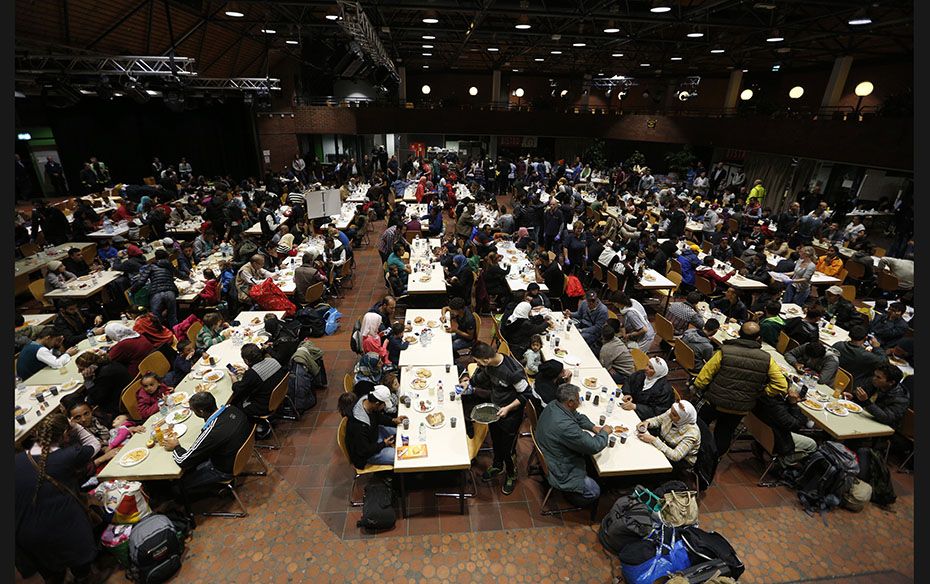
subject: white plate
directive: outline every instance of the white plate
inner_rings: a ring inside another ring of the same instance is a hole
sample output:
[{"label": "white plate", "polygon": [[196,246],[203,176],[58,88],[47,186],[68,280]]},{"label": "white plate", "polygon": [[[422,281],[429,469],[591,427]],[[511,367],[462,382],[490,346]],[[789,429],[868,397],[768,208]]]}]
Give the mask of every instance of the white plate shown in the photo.
[{"label": "white plate", "polygon": [[824,410],[829,413],[840,417],[844,417],[849,415],[849,411],[844,408],[842,410],[843,413],[840,413],[825,406]]},{"label": "white plate", "polygon": [[[121,455],[118,461],[118,465],[125,467],[131,467],[141,463],[146,460],[149,454],[149,448],[140,447],[131,450]],[[127,461],[126,458],[129,454],[138,451],[145,452],[145,456],[140,459],[136,461]]]},{"label": "white plate", "polygon": [[26,406],[16,406],[15,410],[14,411],[14,417],[19,415],[23,415],[31,411],[32,407],[32,406],[28,405],[24,405]]},{"label": "white plate", "polygon": [[225,376],[226,372],[222,369],[216,368],[204,373],[203,379],[208,382],[216,382],[220,380]]},{"label": "white plate", "polygon": [[836,402],[846,408],[849,413],[861,413],[863,410],[862,406],[854,402],[847,400],[843,400],[841,399]]},{"label": "white plate", "polygon": [[429,429],[438,429],[443,427],[446,423],[448,418],[443,413],[443,418],[441,422],[440,423],[436,425],[432,425],[427,421],[425,417],[424,416],[424,421]]},{"label": "white plate", "polygon": [[180,424],[186,420],[192,415],[192,411],[188,408],[181,408],[169,412],[165,418],[165,422],[174,425]]},{"label": "white plate", "polygon": [[178,438],[182,437],[187,431],[189,427],[185,424],[182,423],[178,424],[173,424],[172,428]]},{"label": "white plate", "polygon": [[[427,399],[417,399],[411,401],[411,409],[417,412],[422,413],[427,413],[432,412],[435,408],[435,406],[431,400]],[[424,402],[427,409],[420,409],[420,401]]]},{"label": "white plate", "polygon": [[69,392],[74,390],[81,386],[81,382],[74,379],[70,379],[64,383],[60,386],[60,390],[64,392]]},{"label": "white plate", "polygon": [[182,391],[176,391],[168,396],[169,407],[172,407],[186,404],[186,403],[189,398],[189,393]]},{"label": "white plate", "polygon": [[560,359],[567,365],[572,366],[580,366],[580,360],[578,357],[571,354],[567,354],[567,355]]}]

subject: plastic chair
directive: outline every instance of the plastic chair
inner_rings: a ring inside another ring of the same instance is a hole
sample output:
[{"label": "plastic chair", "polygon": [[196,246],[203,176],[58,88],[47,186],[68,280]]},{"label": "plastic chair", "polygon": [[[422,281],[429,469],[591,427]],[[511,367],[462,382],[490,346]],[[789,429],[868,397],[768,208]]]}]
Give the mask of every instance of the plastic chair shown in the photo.
[{"label": "plastic chair", "polygon": [[345,440],[347,424],[347,419],[343,417],[337,431],[337,445],[347,461],[352,467],[355,472],[350,492],[350,502],[353,507],[362,506],[362,501],[353,499],[352,496],[354,493],[357,480],[360,476],[381,472],[392,471],[394,465],[366,465],[362,470],[354,466],[349,455]]},{"label": "plastic chair", "polygon": [[[288,390],[289,372],[284,375],[272,392],[269,399],[268,413],[262,416],[258,416],[258,418],[267,422],[269,419],[280,407],[287,395]],[[271,430],[272,444],[256,444],[256,448],[266,448],[274,450],[280,449],[281,445],[279,440],[274,430],[274,426],[269,423]]]},{"label": "plastic chair", "polygon": [[[237,478],[241,476],[265,476],[268,470],[264,461],[255,448],[255,439],[256,427],[253,425],[252,431],[247,439],[238,450],[234,463],[233,470],[233,477],[229,480],[222,483],[225,489],[228,489],[241,509],[241,512],[205,512],[201,514],[204,516],[242,518],[248,516],[248,511],[235,489]],[[245,472],[246,466],[253,452],[254,452],[264,468],[264,471],[258,472]]]},{"label": "plastic chair", "polygon": [[855,286],[851,285],[845,285],[841,286],[842,290],[843,290],[842,297],[852,302],[856,299],[856,294],[857,290]]},{"label": "plastic chair", "polygon": [[161,378],[165,376],[171,369],[171,365],[163,354],[159,351],[155,351],[144,358],[139,364],[138,371],[142,374],[150,372],[154,373]]},{"label": "plastic chair", "polygon": [[139,375],[125,387],[121,393],[120,401],[131,420],[141,420],[141,416],[138,409],[137,396],[138,389],[141,389],[141,380]]},{"label": "plastic chair", "polygon": [[203,326],[202,322],[198,321],[191,324],[186,333],[188,340],[196,346],[197,337],[199,333]]},{"label": "plastic chair", "polygon": [[305,293],[304,301],[308,305],[312,305],[320,300],[324,294],[325,288],[324,284],[321,282],[317,282],[308,287]]},{"label": "plastic chair", "polygon": [[649,363],[649,359],[645,352],[638,348],[631,348],[630,351],[633,358],[635,369],[637,371],[646,369]]},{"label": "plastic chair", "polygon": [[51,307],[52,303],[45,298],[45,279],[38,279],[29,283],[28,287],[35,300],[39,301],[44,307]]},{"label": "plastic chair", "polygon": [[344,393],[354,393],[354,375],[350,373],[345,373],[344,378],[343,385]]},{"label": "plastic chair", "polygon": [[834,380],[833,389],[834,387],[834,397],[839,398],[842,394],[852,383],[852,377],[849,372],[842,368],[838,368]]}]

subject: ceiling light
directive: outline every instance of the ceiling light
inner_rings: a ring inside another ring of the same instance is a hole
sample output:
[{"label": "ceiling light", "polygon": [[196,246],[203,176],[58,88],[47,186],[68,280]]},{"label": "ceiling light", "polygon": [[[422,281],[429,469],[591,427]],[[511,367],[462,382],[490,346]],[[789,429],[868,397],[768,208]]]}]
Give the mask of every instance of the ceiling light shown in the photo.
[{"label": "ceiling light", "polygon": [[519,98],[522,98],[525,94],[525,92],[523,88],[518,88],[514,91],[514,95]]},{"label": "ceiling light", "polygon": [[675,56],[670,58],[671,61],[682,61],[682,57]]},{"label": "ceiling light", "polygon": [[607,34],[612,34],[620,32],[620,28],[606,28],[602,30],[604,31],[603,32]]},{"label": "ceiling light", "polygon": [[665,0],[657,0],[652,4],[654,5],[650,8],[650,12],[657,13],[663,13],[668,12],[672,10],[672,8],[669,1]]},{"label": "ceiling light", "polygon": [[80,89],[82,90],[79,90],[81,94],[85,95],[89,95],[93,93],[94,92],[84,89]]},{"label": "ceiling light", "polygon": [[752,98],[754,93],[752,89],[744,89],[740,94],[740,99],[744,101],[748,101]]},{"label": "ceiling light", "polygon": [[22,141],[26,141],[31,140],[32,136],[29,132],[23,132],[17,134],[17,139]]},{"label": "ceiling light", "polygon": [[720,48],[716,48],[716,49],[709,50],[711,54],[721,54],[725,52],[725,50]]},{"label": "ceiling light", "polygon": [[585,47],[586,45],[586,43],[580,42],[578,43],[573,43],[572,47]]},{"label": "ceiling light", "polygon": [[299,45],[299,41],[295,40],[286,40],[285,43],[289,45]]},{"label": "ceiling light", "polygon": [[422,68],[425,69],[429,69],[429,65],[423,65]]},{"label": "ceiling light", "polygon": [[433,55],[431,54],[433,53],[426,52],[422,53],[422,55],[423,56],[429,57]]},{"label": "ceiling light", "polygon": [[873,92],[874,88],[872,83],[868,81],[864,81],[855,86],[855,94],[860,97],[868,96]]},{"label": "ceiling light", "polygon": [[427,40],[435,40],[436,37],[432,35],[424,35],[423,34],[422,39]]},{"label": "ceiling light", "polygon": [[162,95],[162,92],[155,90],[148,89],[147,91],[146,89],[146,93],[151,96],[158,96]]},{"label": "ceiling light", "polygon": [[439,22],[438,19],[434,18],[424,18],[423,17],[422,22],[428,24],[436,24]]},{"label": "ceiling light", "polygon": [[622,53],[613,53],[611,56],[615,58],[623,57],[625,55]]},{"label": "ceiling light", "polygon": [[427,95],[431,92],[431,87],[428,85],[422,85],[421,90],[422,94]]},{"label": "ceiling light", "polygon": [[852,16],[848,19],[848,25],[853,26],[859,26],[871,24],[873,22],[871,18],[864,8],[858,11]]},{"label": "ceiling light", "polygon": [[333,21],[339,20],[340,16],[335,14],[328,14],[324,17],[328,20]]},{"label": "ceiling light", "polygon": [[537,62],[544,62],[545,59],[543,58],[535,58],[534,61]]},{"label": "ceiling light", "polygon": [[478,93],[478,88],[474,86],[471,86],[468,91],[471,96],[476,96]]},{"label": "ceiling light", "polygon": [[691,38],[700,38],[704,36],[704,33],[697,31],[694,31],[687,33],[686,37]]},{"label": "ceiling light", "polygon": [[549,52],[551,53],[549,54],[556,55],[560,55],[563,53],[560,51],[554,50]]},{"label": "ceiling light", "polygon": [[750,70],[746,69],[742,69],[742,73],[746,73]]},{"label": "ceiling light", "polygon": [[425,44],[421,45],[421,48],[426,49],[430,49],[434,48],[434,46],[430,44]]},{"label": "ceiling light", "polygon": [[231,10],[227,10],[226,12],[225,10],[225,15],[229,17],[238,18],[244,17],[244,13],[237,11]]},{"label": "ceiling light", "polygon": [[495,47],[489,47],[488,46],[487,51],[492,52],[498,52],[499,50],[499,48]]},{"label": "ceiling light", "polygon": [[276,30],[272,29],[261,29],[261,32],[267,34],[276,34]]},{"label": "ceiling light", "polygon": [[651,65],[648,63],[640,63],[640,66],[643,67],[648,67]]},{"label": "ceiling light", "polygon": [[771,43],[780,42],[784,41],[784,37],[779,34],[778,31],[773,31],[766,39],[766,41]]},{"label": "ceiling light", "polygon": [[562,89],[560,93],[560,97],[564,97],[568,94],[568,90],[566,89]]},{"label": "ceiling light", "polygon": [[118,92],[113,92],[113,96],[117,97],[121,97],[125,95],[124,94],[123,92],[116,91]]},{"label": "ceiling light", "polygon": [[684,90],[681,90],[677,95],[678,99],[683,102],[688,100],[691,96],[691,95],[688,91]]},{"label": "ceiling light", "polygon": [[527,30],[531,28],[531,25],[527,24],[519,24],[515,25],[515,28],[519,30]]},{"label": "ceiling light", "polygon": [[795,86],[789,90],[789,97],[793,99],[797,99],[803,96],[804,92],[803,87],[799,86]]}]

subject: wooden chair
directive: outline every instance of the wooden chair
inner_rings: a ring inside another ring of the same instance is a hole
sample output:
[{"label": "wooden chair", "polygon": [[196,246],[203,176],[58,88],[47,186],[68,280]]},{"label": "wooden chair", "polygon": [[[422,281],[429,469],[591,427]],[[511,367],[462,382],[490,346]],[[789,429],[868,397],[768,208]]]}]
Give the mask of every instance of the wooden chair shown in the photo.
[{"label": "wooden chair", "polygon": [[673,272],[681,275],[681,264],[677,260],[671,259],[673,260],[667,260],[667,274]]},{"label": "wooden chair", "polygon": [[735,256],[731,258],[729,262],[734,269],[739,270],[746,268],[746,264],[743,260]]},{"label": "wooden chair", "polygon": [[887,251],[885,248],[879,247],[875,247],[874,250],[874,257],[885,257]]},{"label": "wooden chair", "polygon": [[344,393],[354,393],[354,375],[351,373],[345,373],[344,378],[343,385]]},{"label": "wooden chair", "polygon": [[347,419],[343,417],[337,431],[337,445],[347,461],[352,467],[354,471],[354,476],[350,492],[350,502],[353,507],[362,506],[362,501],[351,498],[354,493],[357,480],[360,476],[380,472],[393,471],[393,465],[367,465],[361,469],[356,468],[352,462],[345,442],[347,423]]},{"label": "wooden chair", "polygon": [[702,276],[695,274],[695,288],[704,295],[708,297],[714,296],[715,292],[716,292],[714,284],[710,282],[710,280]]},{"label": "wooden chair", "polygon": [[843,291],[842,296],[851,302],[855,300],[857,291],[856,286],[852,285],[842,285],[841,287]]},{"label": "wooden chair", "polygon": [[[289,378],[290,374],[286,373],[272,392],[269,399],[268,413],[262,416],[258,416],[258,418],[268,422],[269,418],[278,410],[285,399],[287,395]],[[255,444],[259,448],[266,448],[274,450],[280,449],[281,445],[279,440],[274,430],[274,426],[269,423],[271,430],[272,444]]]},{"label": "wooden chair", "polygon": [[138,410],[137,395],[138,390],[141,388],[141,380],[138,374],[135,379],[122,391],[120,400],[128,415],[133,420],[141,420],[142,418]]},{"label": "wooden chair", "polygon": [[861,262],[855,261],[847,261],[845,265],[845,269],[847,270],[848,276],[850,278],[857,281],[862,280],[865,276],[865,266]]},{"label": "wooden chair", "polygon": [[197,337],[199,333],[203,326],[202,322],[198,321],[192,324],[188,329],[186,333],[188,340],[192,343],[196,345]]},{"label": "wooden chair", "polygon": [[88,265],[92,265],[95,260],[97,256],[97,243],[92,243],[84,248],[81,253],[83,258]]},{"label": "wooden chair", "polygon": [[727,229],[728,233],[733,234],[738,233],[739,229],[739,222],[735,219],[732,218],[727,220]]},{"label": "wooden chair", "polygon": [[671,289],[666,289],[652,290],[657,294],[666,298],[666,305],[675,295],[682,282],[682,275],[678,272],[673,271],[666,274],[666,277],[674,283],[675,287]]},{"label": "wooden chair", "polygon": [[834,397],[837,398],[841,397],[842,393],[852,384],[852,377],[849,372],[842,368],[838,368],[835,376],[833,386],[834,390]]},{"label": "wooden chair", "polygon": [[660,314],[656,313],[654,318],[653,325],[656,333],[662,340],[671,345],[674,344],[675,336],[674,327],[670,321]]},{"label": "wooden chair", "polygon": [[508,344],[506,341],[502,340],[499,347],[498,346],[497,352],[503,355],[512,355]]},{"label": "wooden chair", "polygon": [[889,293],[899,289],[899,279],[891,273],[880,271],[876,272],[878,288]]},{"label": "wooden chair", "polygon": [[34,299],[40,302],[43,307],[52,307],[54,304],[45,298],[45,280],[40,278],[29,283],[28,287]]},{"label": "wooden chair", "polygon": [[31,243],[26,243],[19,246],[19,249],[23,256],[24,257],[29,257],[37,254],[39,250],[38,244]]},{"label": "wooden chair", "polygon": [[844,283],[848,275],[848,271],[844,266],[835,276],[840,282],[841,286]]},{"label": "wooden chair", "polygon": [[764,470],[758,481],[757,485],[761,487],[767,487],[776,486],[778,483],[767,483],[763,481],[778,461],[778,457],[775,453],[774,440],[774,433],[771,427],[759,420],[754,414],[750,413],[744,417],[743,424],[756,441],[771,458],[769,463]]},{"label": "wooden chair", "polygon": [[[541,472],[544,478],[545,487],[548,487],[546,494],[540,506],[542,516],[548,516],[582,510],[582,507],[576,507],[558,508],[547,510],[546,507],[549,499],[555,489],[549,484],[547,479],[549,472],[545,457],[535,438],[535,432],[531,432],[534,447],[534,451],[540,464]],[[598,501],[594,501],[591,506],[591,520],[593,523],[598,507]]]},{"label": "wooden chair", "polygon": [[631,348],[630,351],[634,362],[634,366],[636,371],[645,370],[649,362],[649,359],[645,352],[638,348]]},{"label": "wooden chair", "polygon": [[780,354],[784,355],[788,350],[788,346],[791,339],[784,331],[780,331],[777,344],[776,349]]},{"label": "wooden chair", "polygon": [[316,303],[322,298],[325,291],[325,285],[321,282],[316,282],[306,289],[304,300],[307,305],[312,305]]},{"label": "wooden chair", "polygon": [[689,384],[700,372],[696,367],[696,358],[693,349],[680,339],[674,339],[673,347],[676,363],[683,368],[689,378]]},{"label": "wooden chair", "polygon": [[[241,512],[207,512],[201,514],[204,516],[242,518],[248,516],[248,511],[235,489],[236,483],[239,476],[265,476],[268,470],[263,459],[255,449],[255,439],[256,427],[253,425],[252,431],[247,439],[239,449],[234,461],[233,471],[233,475],[231,479],[223,483],[224,487],[230,492],[241,509]],[[264,468],[263,472],[245,472],[246,467],[253,452],[254,452]]]},{"label": "wooden chair", "polygon": [[607,287],[611,294],[617,294],[620,292],[620,288],[619,279],[615,272],[608,270],[607,275]]},{"label": "wooden chair", "polygon": [[405,230],[404,237],[408,244],[412,243],[412,242],[417,236],[421,234],[421,231],[411,230]]},{"label": "wooden chair", "polygon": [[600,264],[595,261],[592,265],[593,273],[593,277],[594,281],[598,283],[602,287],[606,285],[604,271]]},{"label": "wooden chair", "polygon": [[161,378],[165,376],[171,369],[171,365],[168,361],[164,354],[159,351],[155,351],[144,358],[140,363],[138,368],[139,374],[144,374],[150,372],[154,373]]},{"label": "wooden chair", "polygon": [[713,245],[708,241],[704,241],[703,243],[702,241],[702,250],[705,254],[709,254],[711,253],[713,249]]}]

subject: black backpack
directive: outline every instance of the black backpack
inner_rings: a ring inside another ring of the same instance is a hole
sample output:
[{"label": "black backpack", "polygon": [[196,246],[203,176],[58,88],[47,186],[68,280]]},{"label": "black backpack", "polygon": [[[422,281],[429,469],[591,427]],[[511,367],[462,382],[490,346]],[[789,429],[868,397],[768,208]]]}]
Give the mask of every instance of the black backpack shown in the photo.
[{"label": "black backpack", "polygon": [[612,507],[602,520],[598,535],[599,541],[608,552],[618,556],[625,547],[634,542],[640,541],[651,532],[658,522],[656,516],[641,501],[629,496],[624,496],[617,499]]},{"label": "black backpack", "polygon": [[690,526],[678,529],[678,533],[686,548],[693,567],[716,560],[722,561],[726,567],[726,571],[721,571],[721,574],[738,580],[745,570],[745,567],[732,546],[724,536],[712,531],[705,531],[695,526]]},{"label": "black backpack", "polygon": [[311,307],[304,307],[297,311],[294,318],[300,322],[299,335],[300,340],[308,337],[317,338],[325,336],[326,319],[323,315],[331,308],[327,305],[321,305],[315,308]]},{"label": "black backpack", "polygon": [[706,423],[699,418],[696,422],[700,430],[701,436],[701,442],[694,469],[697,475],[698,491],[705,491],[713,482],[719,461],[715,440]]},{"label": "black backpack", "polygon": [[892,505],[896,500],[896,496],[888,469],[881,457],[874,449],[865,447],[857,450],[860,468],[858,476],[860,480],[868,483],[872,488],[871,502],[881,506]]},{"label": "black backpack", "polygon": [[799,499],[802,505],[809,514],[830,510],[840,505],[844,496],[848,492],[859,473],[859,468],[855,454],[841,443],[830,441],[823,443],[805,459],[802,467],[784,470],[783,480],[791,487],[797,490]]},{"label": "black backpack", "polygon": [[357,526],[371,531],[379,531],[391,529],[396,525],[396,512],[393,505],[394,497],[391,487],[380,481],[374,481],[366,486],[363,499],[362,516],[357,522]]},{"label": "black backpack", "polygon": [[358,318],[353,328],[350,337],[350,349],[355,353],[360,355],[364,354],[362,347],[362,339],[360,330],[361,322],[361,318]]},{"label": "black backpack", "polygon": [[167,516],[158,514],[148,516],[132,527],[128,543],[130,565],[129,574],[131,579],[142,584],[156,584],[167,581],[180,569],[184,547],[183,540],[174,523]]}]

